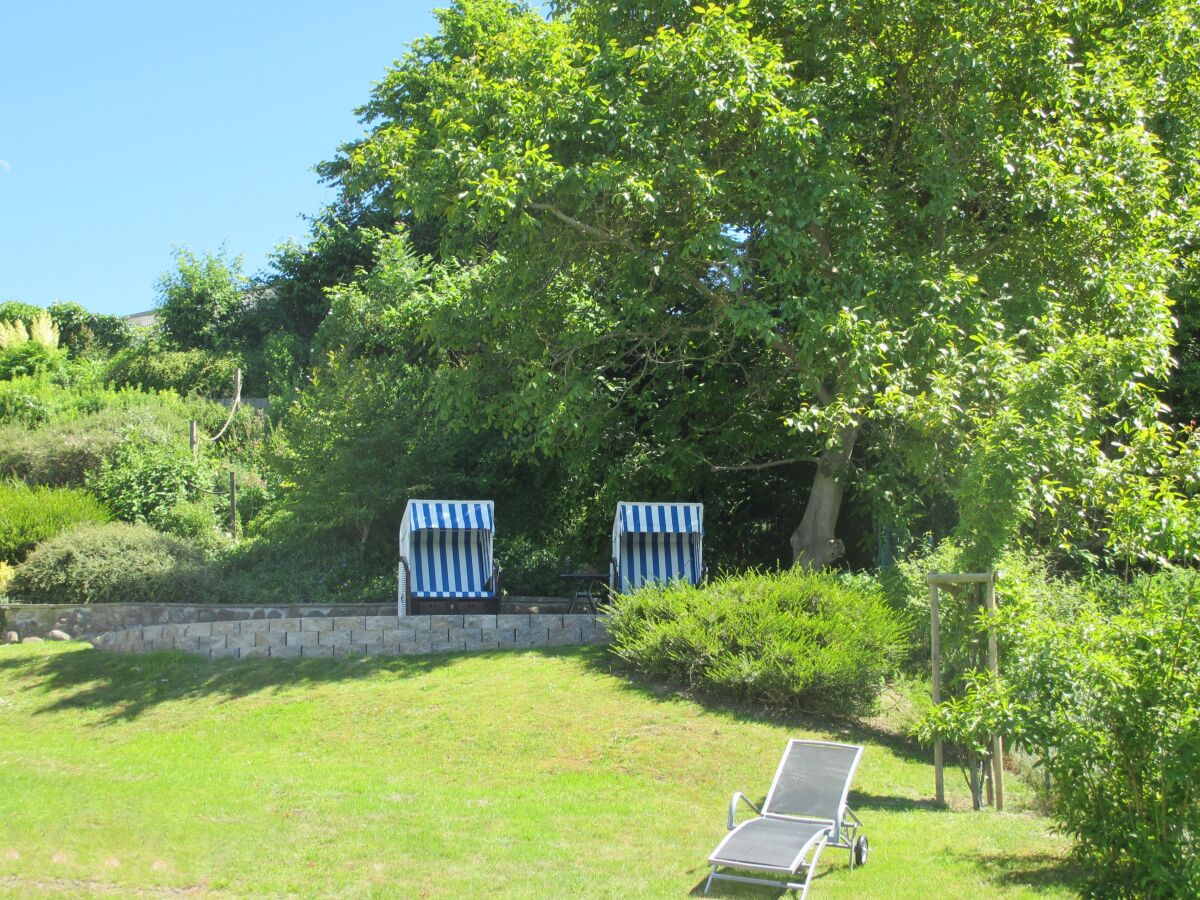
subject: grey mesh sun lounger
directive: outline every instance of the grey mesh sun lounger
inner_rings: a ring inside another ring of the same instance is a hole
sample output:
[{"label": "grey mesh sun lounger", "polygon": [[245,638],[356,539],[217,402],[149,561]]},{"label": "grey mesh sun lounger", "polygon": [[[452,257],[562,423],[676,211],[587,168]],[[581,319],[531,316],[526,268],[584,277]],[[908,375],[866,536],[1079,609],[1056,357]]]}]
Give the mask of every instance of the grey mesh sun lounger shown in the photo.
[{"label": "grey mesh sun lounger", "polygon": [[[867,862],[868,838],[858,833],[863,824],[846,804],[851,781],[863,752],[862,746],[792,739],[788,744],[760,811],[742,792],[735,792],[729,806],[728,821],[729,833],[707,859],[712,868],[704,889],[707,894],[714,879],[769,885],[800,891],[801,900],[805,897],[821,852],[827,845],[850,850],[850,867]],[[735,826],[735,811],[740,799],[759,814]],[[772,873],[774,878],[729,874],[728,869]]]}]

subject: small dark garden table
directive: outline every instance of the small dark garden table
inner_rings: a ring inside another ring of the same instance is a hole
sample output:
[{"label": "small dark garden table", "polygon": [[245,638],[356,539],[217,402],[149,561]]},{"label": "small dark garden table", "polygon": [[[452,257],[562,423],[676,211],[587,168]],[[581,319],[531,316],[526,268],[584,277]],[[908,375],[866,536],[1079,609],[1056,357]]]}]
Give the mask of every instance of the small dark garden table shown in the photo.
[{"label": "small dark garden table", "polygon": [[607,574],[598,572],[564,572],[558,576],[572,584],[571,599],[568,614],[575,613],[577,604],[583,609],[589,609],[594,615],[596,611],[596,600],[601,596],[608,579]]}]

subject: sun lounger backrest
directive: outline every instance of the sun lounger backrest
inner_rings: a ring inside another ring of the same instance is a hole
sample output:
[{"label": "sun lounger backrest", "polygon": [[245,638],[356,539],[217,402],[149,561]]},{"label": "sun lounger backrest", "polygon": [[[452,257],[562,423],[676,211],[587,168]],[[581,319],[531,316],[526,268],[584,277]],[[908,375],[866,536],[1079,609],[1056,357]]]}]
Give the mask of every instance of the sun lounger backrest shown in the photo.
[{"label": "sun lounger backrest", "polygon": [[852,777],[862,753],[860,746],[826,742],[791,740],[778,768],[763,808],[764,814],[793,816],[840,823]]}]

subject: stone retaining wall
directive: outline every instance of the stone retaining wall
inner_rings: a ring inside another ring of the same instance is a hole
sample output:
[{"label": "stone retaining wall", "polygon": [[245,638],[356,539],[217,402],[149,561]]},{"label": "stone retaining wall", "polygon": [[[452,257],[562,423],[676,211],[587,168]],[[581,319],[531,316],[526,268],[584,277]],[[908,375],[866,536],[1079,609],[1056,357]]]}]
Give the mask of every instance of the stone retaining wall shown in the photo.
[{"label": "stone retaining wall", "polygon": [[[75,638],[89,638],[97,634],[142,626],[292,618],[315,618],[396,615],[396,601],[382,603],[356,604],[299,603],[270,605],[238,604],[152,604],[142,603],[74,604],[0,604],[0,632],[15,631],[22,638],[31,636],[46,637],[51,630],[60,630]],[[511,597],[501,600],[501,613],[536,613],[565,611],[568,601],[558,598]]]},{"label": "stone retaining wall", "polygon": [[343,616],[379,616],[396,613],[396,603],[380,604],[291,604],[269,605],[114,603],[108,604],[34,604],[0,605],[0,631],[16,631],[21,638],[32,636],[44,637],[53,629],[62,630],[74,638],[89,638],[94,635],[147,625],[184,624],[305,617],[312,618]]},{"label": "stone retaining wall", "polygon": [[293,618],[254,618],[185,623],[147,624],[94,635],[91,642],[100,650],[133,653],[180,650],[207,658],[281,658],[365,655],[413,655],[426,653],[608,643],[610,639],[601,617],[588,614],[504,614],[496,615],[447,615],[398,617],[394,615],[304,616]]}]

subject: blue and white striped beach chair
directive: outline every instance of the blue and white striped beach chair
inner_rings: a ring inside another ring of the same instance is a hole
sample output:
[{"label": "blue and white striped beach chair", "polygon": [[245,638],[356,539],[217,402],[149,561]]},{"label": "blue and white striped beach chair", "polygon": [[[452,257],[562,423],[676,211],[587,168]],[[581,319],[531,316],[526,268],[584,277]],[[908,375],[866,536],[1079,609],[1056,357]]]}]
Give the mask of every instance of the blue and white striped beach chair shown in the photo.
[{"label": "blue and white striped beach chair", "polygon": [[623,501],[618,504],[613,530],[610,584],[613,590],[622,593],[634,590],[650,582],[668,582],[681,579],[697,586],[704,578],[702,550],[703,532],[703,505],[699,503],[636,503]]},{"label": "blue and white striped beach chair", "polygon": [[494,506],[493,501],[453,501],[409,500],[403,517],[399,537],[400,550],[398,604],[399,615],[450,613],[496,612],[499,593],[499,569],[493,558]]}]

